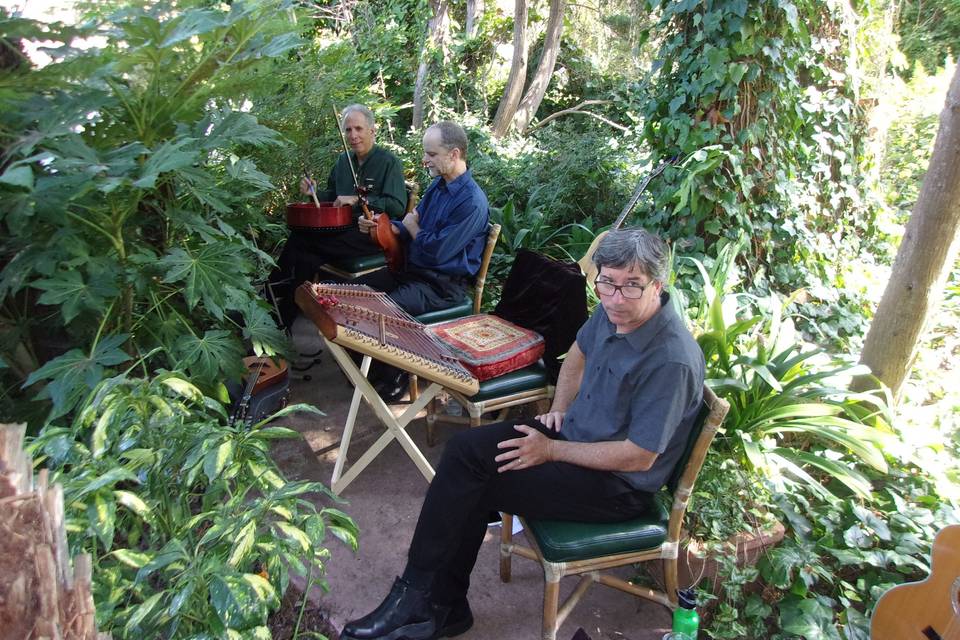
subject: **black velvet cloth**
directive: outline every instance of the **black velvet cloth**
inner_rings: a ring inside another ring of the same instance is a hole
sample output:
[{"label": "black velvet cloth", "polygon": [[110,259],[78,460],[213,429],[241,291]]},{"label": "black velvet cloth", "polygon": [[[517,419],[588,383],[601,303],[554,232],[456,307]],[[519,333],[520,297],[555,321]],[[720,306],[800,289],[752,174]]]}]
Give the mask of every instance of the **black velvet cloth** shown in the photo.
[{"label": "black velvet cloth", "polygon": [[556,382],[562,362],[558,358],[567,352],[576,339],[577,332],[588,318],[585,277],[576,263],[556,260],[522,248],[518,252],[503,289],[500,300],[492,314],[543,335],[545,343],[544,361],[552,382]]}]

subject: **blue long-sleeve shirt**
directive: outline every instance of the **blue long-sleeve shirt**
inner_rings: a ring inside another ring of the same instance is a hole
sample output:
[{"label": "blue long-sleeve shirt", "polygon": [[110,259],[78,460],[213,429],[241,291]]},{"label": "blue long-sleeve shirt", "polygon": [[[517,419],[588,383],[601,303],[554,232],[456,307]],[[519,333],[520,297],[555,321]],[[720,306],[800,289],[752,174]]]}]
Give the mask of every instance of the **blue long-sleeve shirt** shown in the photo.
[{"label": "blue long-sleeve shirt", "polygon": [[489,220],[489,208],[487,198],[468,170],[449,184],[440,176],[428,188],[417,207],[420,230],[416,238],[411,240],[410,234],[402,224],[395,222],[403,240],[408,242],[408,264],[453,275],[474,276],[479,268],[486,239]]}]

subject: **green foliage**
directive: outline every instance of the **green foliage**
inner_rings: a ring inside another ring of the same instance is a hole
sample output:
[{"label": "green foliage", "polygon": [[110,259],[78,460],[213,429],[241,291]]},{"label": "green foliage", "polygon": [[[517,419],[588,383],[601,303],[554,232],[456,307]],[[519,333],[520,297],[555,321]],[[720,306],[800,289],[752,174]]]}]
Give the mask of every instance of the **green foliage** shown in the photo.
[{"label": "green foliage", "polygon": [[953,0],[907,0],[899,5],[896,30],[900,37],[899,47],[909,63],[906,75],[912,75],[917,63],[921,64],[929,73],[944,68],[949,55],[956,61],[960,56],[960,5]]},{"label": "green foliage", "polygon": [[[957,520],[957,512],[936,492],[934,482],[917,471],[918,447],[893,431],[886,403],[879,397],[847,392],[847,381],[857,368],[803,347],[784,311],[790,302],[729,292],[740,276],[734,260],[742,248],[736,243],[721,243],[716,260],[678,259],[679,267],[692,262],[704,282],[699,294],[677,291],[697,329],[707,362],[709,383],[732,406],[699,479],[690,521],[693,534],[706,540],[720,566],[718,579],[704,589],[704,598],[710,601],[707,634],[713,638],[745,638],[868,639],[868,620],[878,598],[893,584],[920,579],[929,569],[929,546],[938,527]],[[787,536],[776,548],[765,550],[756,566],[738,565],[726,545],[734,533],[761,531],[774,516],[787,526]]]},{"label": "green foliage", "polygon": [[592,220],[588,218],[581,223],[572,223],[556,228],[547,223],[546,217],[539,207],[528,205],[525,211],[518,212],[511,200],[502,209],[492,208],[490,212],[491,221],[501,225],[501,230],[497,245],[491,261],[489,272],[492,279],[499,282],[506,278],[518,250],[525,249],[564,260],[576,260],[583,255],[596,235],[593,230]]},{"label": "green foliage", "polygon": [[477,134],[472,153],[471,167],[486,190],[491,204],[498,206],[509,201],[526,203],[526,207],[538,209],[548,225],[557,228],[589,219],[598,225],[608,225],[616,218],[646,167],[635,159],[642,152],[636,138],[614,136],[610,130],[599,127],[578,127],[572,122],[560,122],[538,132],[519,149],[509,142],[499,143]]},{"label": "green foliage", "polygon": [[[54,417],[70,410],[77,399],[76,386],[54,374],[85,355],[88,368],[102,366],[95,351],[96,335],[124,336],[124,343],[109,342],[129,355],[155,353],[155,362],[174,366],[182,360],[195,380],[204,386],[239,374],[240,327],[258,350],[273,352],[284,347],[282,335],[266,321],[267,309],[252,284],[271,262],[246,233],[263,225],[259,213],[248,206],[274,185],[249,157],[250,150],[281,144],[279,136],[240,108],[257,73],[301,44],[289,21],[291,5],[283,0],[253,0],[219,8],[186,5],[173,12],[166,4],[125,8],[98,27],[86,27],[83,35],[101,34],[108,40],[103,50],[71,51],[67,45],[76,31],[16,23],[20,36],[63,41],[57,62],[42,69],[4,71],[0,84],[18,88],[0,95],[4,102],[0,124],[4,147],[0,193],[6,204],[0,216],[4,232],[0,294],[4,303],[0,324],[11,338],[3,347],[4,358],[14,359],[17,350],[35,353],[42,362],[71,347],[80,347],[48,363],[28,381],[52,380],[45,393],[55,401]],[[50,345],[52,335],[64,346],[42,353],[37,345]],[[82,376],[87,390],[98,376]],[[37,304],[44,312],[25,313]],[[17,371],[26,377],[30,365]]]},{"label": "green foliage", "polygon": [[824,500],[834,499],[829,489],[820,483],[825,474],[862,499],[870,499],[871,483],[851,462],[863,463],[881,472],[888,470],[881,449],[892,437],[883,401],[872,395],[848,392],[843,381],[856,373],[857,368],[845,363],[817,360],[820,349],[803,350],[791,321],[783,316],[784,306],[775,294],[766,299],[725,294],[739,246],[733,242],[724,246],[711,274],[698,260],[691,259],[703,277],[703,295],[695,304],[692,315],[707,365],[707,383],[732,405],[724,424],[724,436],[715,447],[723,457],[733,456],[755,472],[771,481],[776,490],[810,490]]},{"label": "green foliage", "polygon": [[855,501],[823,501],[800,492],[776,494],[771,502],[792,531],[777,548],[765,552],[755,567],[737,567],[731,560],[720,558],[722,579],[717,581],[715,592],[705,597],[717,600],[707,634],[714,639],[747,637],[866,640],[869,636],[869,618],[879,597],[891,587],[906,581],[916,581],[928,574],[931,540],[941,527],[958,521],[956,510],[943,505],[930,484],[913,472],[897,472],[877,494],[870,508]]},{"label": "green foliage", "polygon": [[[289,573],[321,575],[329,552],[322,544],[329,534],[356,550],[358,529],[347,515],[333,507],[318,508],[308,497],[318,494],[332,501],[337,498],[319,483],[287,481],[269,456],[270,441],[299,435],[287,428],[267,425],[273,417],[252,426],[228,424],[223,407],[177,373],[163,373],[147,381],[124,374],[103,380],[81,404],[73,421],[48,425],[31,445],[36,462],[52,470],[51,481],[62,483],[70,550],[89,553],[94,558],[93,589],[99,628],[118,638],[158,637],[181,638],[210,634],[220,637],[269,637],[265,620],[289,585]],[[299,404],[277,414],[316,409]]]},{"label": "green foliage", "polygon": [[775,2],[771,0],[742,0],[738,2],[651,2],[651,7],[662,12],[657,28],[663,39],[645,112],[645,137],[656,158],[681,158],[680,166],[668,169],[651,187],[655,197],[644,222],[678,242],[685,252],[709,252],[716,239],[746,233],[750,239],[748,258],[751,269],[774,285],[791,288],[830,278],[821,265],[837,260],[871,232],[871,217],[860,210],[856,173],[861,152],[853,76],[849,74],[842,38],[844,16],[831,4],[819,2]]}]

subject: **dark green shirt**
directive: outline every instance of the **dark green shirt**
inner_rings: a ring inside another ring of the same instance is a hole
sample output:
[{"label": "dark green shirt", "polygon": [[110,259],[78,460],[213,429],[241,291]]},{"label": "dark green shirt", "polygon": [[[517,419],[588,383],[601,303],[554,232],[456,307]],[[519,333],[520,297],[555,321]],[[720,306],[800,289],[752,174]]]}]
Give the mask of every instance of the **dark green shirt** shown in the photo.
[{"label": "dark green shirt", "polygon": [[[407,196],[401,163],[397,157],[387,150],[375,145],[362,164],[358,164],[355,153],[350,152],[350,158],[356,171],[359,184],[364,185],[370,181],[372,188],[368,197],[369,207],[377,212],[386,212],[392,217],[398,217],[404,212],[407,200]],[[333,201],[338,196],[352,196],[357,194],[346,153],[341,153],[329,175],[326,192],[317,192],[317,197],[322,201]],[[356,214],[361,212],[359,204],[353,208]]]}]

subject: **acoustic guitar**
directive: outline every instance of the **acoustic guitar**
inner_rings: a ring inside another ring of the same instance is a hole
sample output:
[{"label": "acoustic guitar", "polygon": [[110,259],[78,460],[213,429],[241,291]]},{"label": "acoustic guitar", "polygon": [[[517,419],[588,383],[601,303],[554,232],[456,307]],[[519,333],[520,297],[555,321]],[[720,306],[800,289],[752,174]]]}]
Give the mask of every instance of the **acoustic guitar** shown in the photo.
[{"label": "acoustic guitar", "polygon": [[951,525],[941,530],[934,540],[931,558],[931,574],[926,580],[894,587],[887,591],[879,600],[871,621],[871,640],[960,640],[960,563],[960,525]]},{"label": "acoustic guitar", "polygon": [[[255,415],[249,411],[257,395],[276,385],[286,385],[288,380],[288,365],[284,359],[253,356],[243,358],[243,363],[247,370],[247,375],[245,379],[245,387],[235,406],[231,418],[231,423],[247,422],[248,424],[252,423]],[[279,402],[281,409],[286,403],[285,394]]]}]

